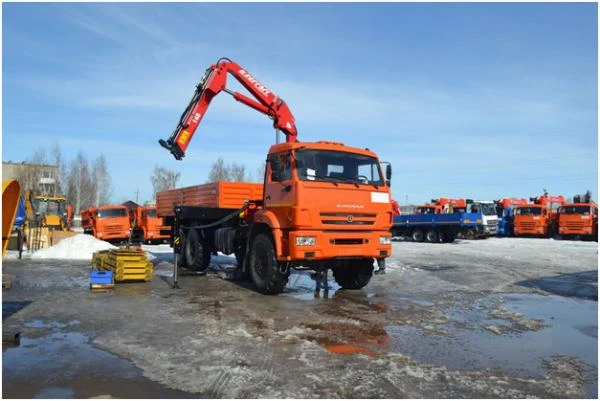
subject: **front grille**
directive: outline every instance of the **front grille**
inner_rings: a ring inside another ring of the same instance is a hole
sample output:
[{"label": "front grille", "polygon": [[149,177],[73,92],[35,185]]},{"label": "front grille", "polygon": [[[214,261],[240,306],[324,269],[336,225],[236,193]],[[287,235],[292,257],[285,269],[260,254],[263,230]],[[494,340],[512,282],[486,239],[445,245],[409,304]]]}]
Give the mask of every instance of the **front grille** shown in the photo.
[{"label": "front grille", "polygon": [[369,243],[367,239],[332,239],[328,242],[333,245],[357,245]]},{"label": "front grille", "polygon": [[[322,224],[329,225],[373,225],[375,222],[376,214],[360,213],[352,213],[330,212],[324,212],[319,214],[322,218]],[[324,216],[327,219],[323,219]]]},{"label": "front grille", "polygon": [[564,225],[565,227],[566,228],[570,230],[581,230],[585,227],[585,223],[583,222],[572,221],[568,222]]},{"label": "front grille", "polygon": [[520,225],[519,225],[521,229],[526,230],[534,230],[536,227],[536,223],[534,222],[521,222]]}]

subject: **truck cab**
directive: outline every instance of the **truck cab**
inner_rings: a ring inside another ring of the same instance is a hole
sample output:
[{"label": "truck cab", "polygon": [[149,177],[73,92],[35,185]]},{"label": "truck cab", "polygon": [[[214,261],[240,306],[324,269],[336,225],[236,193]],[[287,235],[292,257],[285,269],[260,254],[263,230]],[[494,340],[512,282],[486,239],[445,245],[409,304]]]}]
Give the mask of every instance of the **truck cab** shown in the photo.
[{"label": "truck cab", "polygon": [[162,217],[158,217],[156,206],[140,206],[129,211],[129,217],[131,226],[133,230],[133,236],[135,240],[140,242],[142,241],[150,243],[155,242],[162,242],[170,239],[171,227],[164,224]]},{"label": "truck cab", "polygon": [[558,209],[564,202],[564,196],[549,196],[546,192],[541,196],[529,198],[533,203],[516,207],[514,211],[514,233],[518,236],[528,235],[548,237],[554,236],[558,231]]},{"label": "truck cab", "polygon": [[483,225],[483,231],[482,235],[485,237],[496,236],[498,232],[498,218],[496,209],[496,205],[494,201],[471,200],[467,200],[467,211],[473,213],[481,213],[482,217]]},{"label": "truck cab", "polygon": [[106,241],[120,241],[127,240],[130,235],[130,223],[126,207],[121,205],[106,205],[96,208],[93,207],[81,212],[82,224],[85,233],[90,234],[99,239]]},{"label": "truck cab", "polygon": [[496,201],[496,208],[498,219],[498,236],[514,236],[514,208],[517,206],[527,205],[527,200],[523,198],[520,199],[516,198],[505,198]]},{"label": "truck cab", "polygon": [[391,255],[390,230],[392,223],[392,209],[390,201],[389,183],[383,174],[376,154],[368,150],[349,147],[339,143],[322,141],[314,143],[298,142],[273,145],[269,152],[264,188],[264,209],[256,212],[255,223],[265,224],[273,229],[277,259],[285,262],[308,260],[316,261],[330,259],[357,258],[374,258],[382,260]]},{"label": "truck cab", "polygon": [[576,237],[588,239],[595,239],[597,242],[598,230],[598,206],[594,203],[568,203],[560,207],[558,211],[558,224],[559,234],[564,238],[574,238]]}]

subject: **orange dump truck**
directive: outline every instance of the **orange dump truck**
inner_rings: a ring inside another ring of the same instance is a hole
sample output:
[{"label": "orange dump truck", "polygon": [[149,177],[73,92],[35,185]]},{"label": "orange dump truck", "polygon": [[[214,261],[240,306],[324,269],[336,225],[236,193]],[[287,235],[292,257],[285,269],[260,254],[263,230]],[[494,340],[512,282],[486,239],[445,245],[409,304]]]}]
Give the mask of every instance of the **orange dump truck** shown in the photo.
[{"label": "orange dump truck", "polygon": [[534,203],[518,206],[514,208],[514,232],[515,236],[533,236],[552,237],[558,233],[558,209],[564,202],[564,196],[551,196],[545,195],[529,199]]},{"label": "orange dump truck", "polygon": [[559,233],[564,239],[578,238],[597,241],[598,237],[598,207],[596,203],[591,201],[590,196],[582,200],[579,196],[575,196],[573,203],[564,204],[559,210],[558,225]]},{"label": "orange dump truck", "polygon": [[164,220],[162,217],[158,217],[156,207],[150,206],[144,207],[140,206],[129,210],[129,218],[133,233],[132,232],[132,237],[135,242],[146,242],[150,243],[155,242],[163,242],[169,240],[171,227],[164,224]]},{"label": "orange dump truck", "polygon": [[91,207],[81,212],[81,220],[84,233],[90,234],[99,239],[106,241],[114,241],[114,242],[127,240],[130,236],[130,223],[126,206],[119,205],[105,205],[96,208]]}]

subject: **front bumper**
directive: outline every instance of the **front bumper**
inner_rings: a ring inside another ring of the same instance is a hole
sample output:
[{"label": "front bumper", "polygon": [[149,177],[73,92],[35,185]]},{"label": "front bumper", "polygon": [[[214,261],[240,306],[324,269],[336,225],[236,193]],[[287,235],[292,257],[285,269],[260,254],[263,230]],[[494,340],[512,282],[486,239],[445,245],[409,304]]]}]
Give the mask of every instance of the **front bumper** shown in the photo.
[{"label": "front bumper", "polygon": [[[391,233],[387,231],[354,232],[348,231],[294,231],[289,233],[288,249],[287,256],[284,260],[289,261],[312,260],[340,259],[363,258],[385,258],[391,256],[392,244],[380,244],[380,237],[391,237]],[[296,237],[315,237],[316,241],[315,245],[309,246],[304,246],[296,245]]]}]

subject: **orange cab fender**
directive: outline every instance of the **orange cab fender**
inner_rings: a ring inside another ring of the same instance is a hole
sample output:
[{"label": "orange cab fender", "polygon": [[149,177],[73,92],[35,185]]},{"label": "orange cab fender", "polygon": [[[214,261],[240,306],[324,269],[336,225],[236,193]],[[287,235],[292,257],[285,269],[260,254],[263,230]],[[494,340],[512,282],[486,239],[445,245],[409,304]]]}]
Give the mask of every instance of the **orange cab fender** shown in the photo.
[{"label": "orange cab fender", "polygon": [[248,237],[247,250],[249,251],[253,240],[256,235],[263,233],[269,235],[273,241],[276,256],[279,257],[282,255],[282,231],[279,227],[278,221],[272,213],[268,211],[263,212],[261,211],[256,214],[254,219],[255,221],[250,230]]}]

